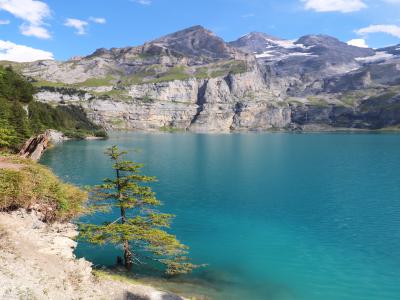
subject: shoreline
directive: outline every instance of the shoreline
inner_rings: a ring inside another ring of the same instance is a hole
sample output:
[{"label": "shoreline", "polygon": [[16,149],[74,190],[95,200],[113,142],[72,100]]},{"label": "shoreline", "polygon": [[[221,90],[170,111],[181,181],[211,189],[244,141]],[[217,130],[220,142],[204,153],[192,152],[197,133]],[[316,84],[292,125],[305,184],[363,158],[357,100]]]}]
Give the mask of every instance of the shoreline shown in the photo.
[{"label": "shoreline", "polygon": [[[0,195],[0,299],[104,299],[173,300],[185,300],[185,298],[169,292],[161,287],[155,288],[149,284],[144,284],[137,281],[133,282],[122,282],[111,277],[103,278],[97,276],[92,263],[83,258],[77,258],[74,252],[77,246],[76,238],[78,234],[77,226],[72,223],[73,218],[83,213],[81,205],[76,201],[84,201],[85,193],[70,185],[62,183],[51,171],[42,166],[31,161],[14,156],[0,156],[0,176],[2,180]],[[60,208],[59,198],[53,198],[57,193],[62,191],[72,203],[66,211]],[[34,184],[29,178],[33,174],[38,175]],[[47,184],[54,187],[49,190]],[[13,183],[18,179],[17,186]],[[27,192],[28,198],[23,197]],[[21,197],[19,191],[23,192]]]},{"label": "shoreline", "polygon": [[92,264],[84,259],[77,259],[73,253],[77,243],[73,240],[77,233],[76,226],[71,223],[55,223],[50,225],[40,221],[40,215],[34,211],[29,212],[21,209],[13,212],[0,212],[0,260],[2,267],[0,271],[0,282],[5,283],[0,286],[0,298],[7,299],[19,299],[23,298],[42,299],[103,299],[109,299],[186,300],[184,298],[161,289],[140,283],[116,280],[111,276],[98,276],[92,268]]}]

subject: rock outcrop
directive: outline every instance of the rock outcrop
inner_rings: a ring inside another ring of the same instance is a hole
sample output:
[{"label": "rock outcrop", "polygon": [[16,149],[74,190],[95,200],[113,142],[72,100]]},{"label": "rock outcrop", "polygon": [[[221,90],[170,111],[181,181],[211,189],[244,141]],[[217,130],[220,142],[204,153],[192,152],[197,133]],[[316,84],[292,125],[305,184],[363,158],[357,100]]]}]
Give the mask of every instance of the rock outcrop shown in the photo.
[{"label": "rock outcrop", "polygon": [[37,161],[39,160],[45,151],[50,145],[50,144],[54,144],[59,143],[67,139],[66,138],[63,133],[53,130],[46,130],[45,133],[34,136],[27,140],[20,150],[19,155],[24,158],[28,158]]}]

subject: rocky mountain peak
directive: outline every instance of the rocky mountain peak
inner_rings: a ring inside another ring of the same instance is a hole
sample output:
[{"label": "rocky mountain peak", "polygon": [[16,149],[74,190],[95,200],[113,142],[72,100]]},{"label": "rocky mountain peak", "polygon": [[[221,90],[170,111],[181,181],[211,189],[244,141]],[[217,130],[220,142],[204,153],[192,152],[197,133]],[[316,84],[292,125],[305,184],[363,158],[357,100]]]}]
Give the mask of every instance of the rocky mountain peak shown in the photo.
[{"label": "rocky mountain peak", "polygon": [[362,48],[350,45],[337,39],[337,38],[326,35],[307,35],[302,37],[295,42],[296,45],[300,45],[306,48],[307,52],[330,64],[334,64],[336,65],[352,63],[356,58],[372,56],[375,54],[375,50],[368,48]]},{"label": "rocky mountain peak", "polygon": [[238,48],[248,53],[262,53],[267,49],[279,45],[279,42],[283,40],[264,33],[258,32],[252,32],[228,44],[234,47]]},{"label": "rocky mountain peak", "polygon": [[218,37],[212,32],[200,26],[195,26],[164,36],[146,44],[155,45],[169,49],[176,53],[186,56],[203,56],[216,59],[226,59],[232,57],[232,52],[235,52],[219,37]]},{"label": "rocky mountain peak", "polygon": [[330,46],[334,45],[339,46],[344,44],[347,45],[336,38],[326,35],[307,35],[298,39],[295,43],[297,44],[301,44],[307,47],[315,46],[319,45]]}]

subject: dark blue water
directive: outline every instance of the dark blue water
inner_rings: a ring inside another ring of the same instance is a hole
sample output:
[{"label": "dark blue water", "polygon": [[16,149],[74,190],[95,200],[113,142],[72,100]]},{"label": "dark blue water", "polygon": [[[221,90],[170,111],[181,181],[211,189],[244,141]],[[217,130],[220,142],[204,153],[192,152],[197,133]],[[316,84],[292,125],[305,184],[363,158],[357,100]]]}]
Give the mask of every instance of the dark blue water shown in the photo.
[{"label": "dark blue water", "polygon": [[[146,164],[145,173],[158,176],[159,182],[153,187],[164,204],[163,211],[177,215],[173,225],[173,233],[191,247],[191,256],[195,262],[210,264],[193,276],[209,290],[209,295],[216,299],[325,300],[400,300],[400,134],[250,134],[216,135],[117,133],[106,141],[78,141],[68,142],[47,152],[42,162],[50,167],[65,180],[82,185],[99,183],[104,177],[110,176],[110,163],[102,153],[109,145],[116,144],[125,149],[141,149],[142,153],[130,155],[134,160]],[[97,264],[113,265],[119,250],[80,245],[76,255],[85,257]],[[100,221],[104,215],[90,216],[91,221]]]}]

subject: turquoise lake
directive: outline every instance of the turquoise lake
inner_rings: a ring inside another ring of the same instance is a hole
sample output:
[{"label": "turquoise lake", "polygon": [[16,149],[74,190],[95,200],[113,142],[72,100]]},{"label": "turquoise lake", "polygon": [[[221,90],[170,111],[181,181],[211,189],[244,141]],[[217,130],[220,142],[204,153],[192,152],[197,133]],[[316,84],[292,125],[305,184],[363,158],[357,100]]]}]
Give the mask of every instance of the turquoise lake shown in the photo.
[{"label": "turquoise lake", "polygon": [[[141,149],[141,153],[132,153],[129,158],[145,164],[145,174],[158,176],[154,189],[164,204],[161,211],[176,214],[172,229],[181,241],[190,246],[192,260],[197,263],[208,263],[207,267],[182,280],[207,293],[212,299],[313,300],[400,300],[400,134],[340,133],[294,134],[290,133],[205,135],[200,134],[124,133],[113,133],[107,141],[69,141],[47,152],[41,162],[49,166],[64,180],[80,185],[96,185],[105,177],[111,176],[110,163],[103,153],[107,147],[115,144],[126,150]],[[99,248],[81,244],[76,251],[77,256],[86,258],[97,265],[113,265],[120,250],[109,247]],[[81,220],[97,222],[104,220],[104,215],[95,215]]]}]

